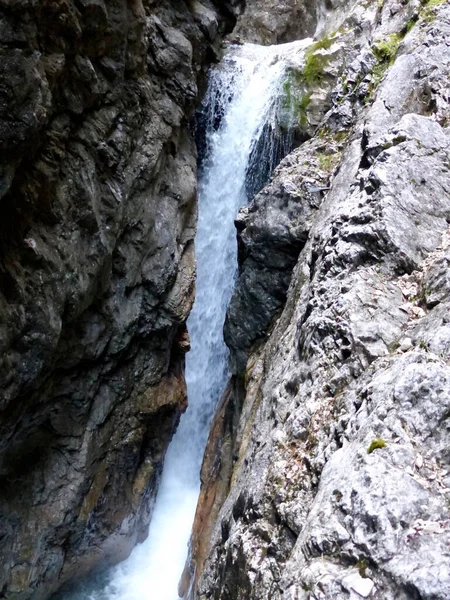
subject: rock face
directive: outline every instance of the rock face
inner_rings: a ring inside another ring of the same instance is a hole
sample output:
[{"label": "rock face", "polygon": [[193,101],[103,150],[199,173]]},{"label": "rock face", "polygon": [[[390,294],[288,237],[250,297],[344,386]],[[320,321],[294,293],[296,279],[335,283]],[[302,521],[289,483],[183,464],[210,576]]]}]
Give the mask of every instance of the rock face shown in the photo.
[{"label": "rock face", "polygon": [[284,306],[292,272],[301,250],[305,244],[316,213],[329,186],[329,169],[338,160],[340,144],[332,140],[313,139],[304,144],[281,163],[272,181],[254,199],[251,204],[240,211],[236,223],[239,234],[239,253],[240,271],[239,280],[229,307],[225,324],[225,340],[231,351],[231,371],[239,373],[245,369],[249,352],[256,341],[264,337],[276,313]]},{"label": "rock face", "polygon": [[197,97],[197,84],[221,37],[233,27],[239,2],[197,2],[122,0],[1,0],[0,5],[0,147],[2,159],[0,170],[0,596],[7,598],[45,598],[63,584],[99,565],[106,565],[124,558],[136,541],[145,537],[165,451],[186,401],[183,356],[189,345],[185,324],[193,299],[195,271],[193,240],[196,223],[196,151],[187,123]]},{"label": "rock face", "polygon": [[332,48],[322,33],[334,29],[333,39],[344,36],[342,68],[331,87],[330,110],[323,116],[314,136],[280,164],[271,182],[239,216],[240,274],[228,313],[226,329],[234,373],[215,419],[202,470],[203,484],[192,542],[197,600],[354,600],[365,598],[437,600],[450,597],[450,457],[447,445],[450,427],[449,231],[450,215],[450,4],[433,2],[424,6],[412,1],[399,4],[386,0],[383,5],[357,2],[345,17],[337,6],[329,14],[314,52],[324,55]]},{"label": "rock face", "polygon": [[320,13],[321,1],[307,0],[246,0],[246,10],[242,13],[232,34],[233,38],[248,42],[266,45],[278,44],[293,41],[313,34],[315,30]]}]

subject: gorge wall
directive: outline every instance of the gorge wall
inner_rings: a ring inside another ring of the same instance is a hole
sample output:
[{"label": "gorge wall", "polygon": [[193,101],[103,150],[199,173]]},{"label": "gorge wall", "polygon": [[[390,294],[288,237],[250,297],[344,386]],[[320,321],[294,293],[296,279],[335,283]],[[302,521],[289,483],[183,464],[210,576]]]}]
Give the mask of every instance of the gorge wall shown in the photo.
[{"label": "gorge wall", "polygon": [[[237,217],[240,273],[224,327],[234,372],[216,415],[202,467],[202,490],[193,533],[191,570],[198,600],[336,600],[370,598],[389,600],[441,600],[450,596],[450,458],[448,447],[450,424],[449,234],[450,206],[450,4],[444,1],[365,2],[331,2],[318,22],[318,30],[301,66],[286,80],[285,93],[308,140],[281,162],[271,181]],[[250,8],[237,27],[253,41],[273,41],[284,28],[268,37],[267,28],[254,29]]]},{"label": "gorge wall", "polygon": [[245,42],[267,45],[280,44],[297,40],[313,35],[319,18],[324,6],[323,0],[247,0],[245,10],[239,17],[235,28],[230,37]]},{"label": "gorge wall", "polygon": [[191,570],[197,600],[356,600],[363,598],[440,600],[450,597],[450,458],[448,447],[450,408],[449,262],[450,258],[450,7],[448,1],[249,0],[243,16],[239,0],[0,0],[0,597],[41,600],[95,568],[120,561],[146,534],[165,452],[185,405],[184,354],[190,346],[185,324],[195,289],[196,151],[189,125],[206,67],[216,57],[222,37],[265,44],[280,43],[315,35],[301,66],[293,66],[285,82],[283,103],[303,144],[283,160],[269,183],[237,217],[240,271],[224,329],[233,373],[216,414],[202,468],[202,490],[193,533]]},{"label": "gorge wall", "polygon": [[45,0],[0,0],[0,376],[0,597],[45,599],[65,582],[81,576],[92,568],[124,559],[136,541],[145,537],[165,451],[186,401],[183,365],[189,343],[185,324],[194,296],[195,267],[193,241],[196,224],[196,153],[188,122],[197,101],[197,86],[222,37],[234,27],[239,1]]}]

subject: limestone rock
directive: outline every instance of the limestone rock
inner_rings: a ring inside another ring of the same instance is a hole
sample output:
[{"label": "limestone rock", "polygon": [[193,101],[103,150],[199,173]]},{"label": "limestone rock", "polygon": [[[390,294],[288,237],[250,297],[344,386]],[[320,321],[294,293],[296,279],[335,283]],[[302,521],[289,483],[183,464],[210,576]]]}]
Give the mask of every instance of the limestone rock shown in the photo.
[{"label": "limestone rock", "polygon": [[240,373],[246,366],[249,351],[255,341],[264,337],[275,314],[284,306],[293,268],[306,241],[316,213],[327,191],[333,169],[340,157],[339,144],[333,141],[316,139],[306,143],[282,161],[269,184],[253,200],[249,206],[242,209],[237,218],[240,274],[228,311],[224,329],[225,339],[231,351],[231,368],[233,373]]},{"label": "limestone rock", "polygon": [[[358,45],[345,54],[349,59],[332,92],[330,109],[317,129],[317,135],[284,161],[272,181],[237,220],[241,246],[241,273],[229,311],[227,328],[235,369],[208,447],[198,514],[207,526],[193,534],[194,562],[198,548],[197,600],[282,600],[355,600],[366,597],[387,600],[438,599],[450,597],[449,523],[450,461],[448,450],[450,382],[447,263],[450,210],[449,159],[450,6],[446,3],[419,8],[416,2],[386,2],[382,5],[355,3],[345,22],[359,30]],[[294,184],[306,175],[300,157],[311,151],[309,178],[320,176],[316,155],[321,135],[329,145],[344,130],[337,166],[330,171],[321,202],[312,210],[305,193],[296,194]],[[284,308],[282,299],[272,308],[271,262],[264,271],[263,262],[279,260],[280,246],[296,238],[299,255],[289,257],[294,265]],[[335,26],[339,7],[326,18]],[[264,283],[263,292],[255,292],[259,281]]]},{"label": "limestone rock", "polygon": [[237,25],[232,34],[232,39],[265,45],[284,43],[310,36],[315,30],[320,10],[321,3],[308,0],[304,3],[297,0],[247,0],[246,9],[238,20]]},{"label": "limestone rock", "polygon": [[185,322],[193,300],[195,271],[193,240],[196,224],[196,150],[188,125],[197,96],[197,87],[224,34],[233,26],[240,2],[144,2],[140,0],[1,0],[0,5],[0,427],[0,595],[5,598],[45,598],[65,582],[81,576],[95,566],[114,563],[126,556],[137,540],[145,538],[165,451],[186,403],[183,356],[189,345]]}]

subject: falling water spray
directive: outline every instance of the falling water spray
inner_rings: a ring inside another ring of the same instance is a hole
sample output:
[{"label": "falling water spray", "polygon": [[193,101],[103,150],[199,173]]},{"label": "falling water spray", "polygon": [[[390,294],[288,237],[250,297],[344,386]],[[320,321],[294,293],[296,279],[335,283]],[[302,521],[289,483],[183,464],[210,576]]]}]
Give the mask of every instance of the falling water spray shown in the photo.
[{"label": "falling water spray", "polygon": [[189,404],[166,455],[165,465],[147,540],[136,548],[126,561],[109,572],[106,586],[96,583],[73,596],[79,600],[178,600],[177,588],[187,555],[189,538],[200,488],[200,467],[214,410],[226,384],[228,355],[222,333],[226,310],[233,290],[237,265],[236,235],[233,221],[239,209],[249,201],[249,196],[262,186],[275,165],[289,149],[292,140],[282,135],[280,119],[284,75],[293,60],[297,62],[309,40],[280,46],[264,47],[248,44],[231,48],[221,63],[211,71],[207,93],[200,109],[204,132],[204,155],[199,174],[199,216],[196,240],[197,268],[196,301],[188,322],[192,348],[185,359]]}]

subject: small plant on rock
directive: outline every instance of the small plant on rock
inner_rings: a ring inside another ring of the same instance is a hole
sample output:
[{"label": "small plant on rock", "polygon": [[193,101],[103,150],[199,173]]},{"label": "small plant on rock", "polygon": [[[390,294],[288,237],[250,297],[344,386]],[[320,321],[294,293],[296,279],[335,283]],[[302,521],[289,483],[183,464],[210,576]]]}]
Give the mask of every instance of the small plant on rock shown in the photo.
[{"label": "small plant on rock", "polygon": [[371,454],[374,450],[383,448],[387,445],[385,440],[381,438],[377,438],[373,440],[369,446],[368,450],[368,454]]},{"label": "small plant on rock", "polygon": [[368,577],[367,570],[369,566],[369,564],[366,558],[363,557],[359,558],[359,559],[356,564],[356,568],[358,569],[359,573],[362,578],[366,578]]},{"label": "small plant on rock", "polygon": [[386,37],[385,39],[378,42],[373,46],[372,51],[377,60],[377,64],[373,68],[373,73],[374,83],[377,84],[381,79],[388,68],[393,64],[400,44],[404,36],[399,33],[395,33]]}]

